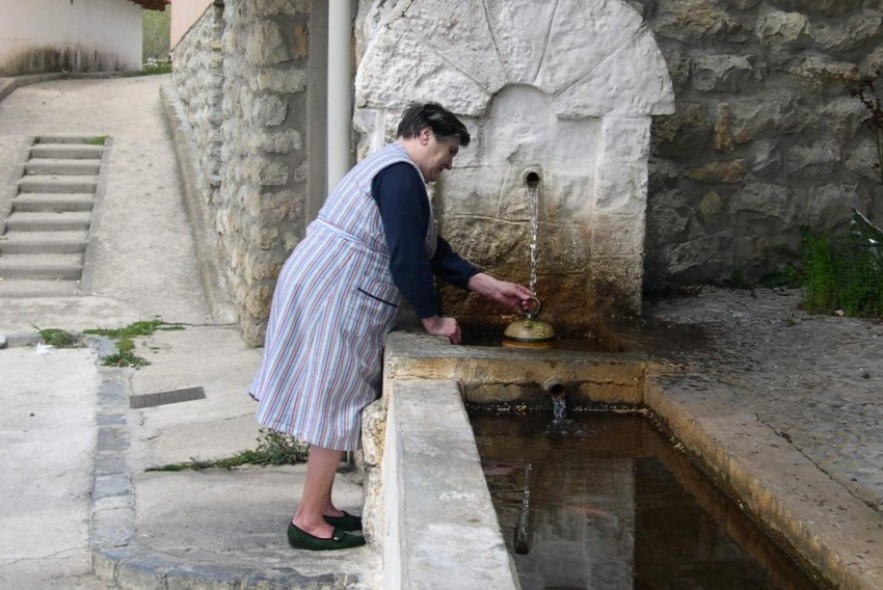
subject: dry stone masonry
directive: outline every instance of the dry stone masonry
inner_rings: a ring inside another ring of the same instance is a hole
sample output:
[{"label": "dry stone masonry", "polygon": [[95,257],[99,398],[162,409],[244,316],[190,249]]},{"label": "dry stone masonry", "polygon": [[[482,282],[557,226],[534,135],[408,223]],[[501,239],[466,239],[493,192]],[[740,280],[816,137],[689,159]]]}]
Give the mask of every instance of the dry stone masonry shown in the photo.
[{"label": "dry stone masonry", "polygon": [[306,67],[308,47],[309,2],[285,0],[228,0],[223,7],[211,6],[174,52],[174,81],[193,128],[194,151],[202,171],[202,192],[210,211],[210,222],[215,230],[217,258],[226,275],[236,303],[244,340],[256,345],[261,343],[276,277],[286,256],[305,232],[304,214],[306,157],[304,151]]},{"label": "dry stone masonry", "polygon": [[861,123],[869,114],[858,100],[849,96],[848,84],[861,76],[875,77],[883,73],[883,16],[880,1],[842,0],[827,2],[813,0],[739,1],[687,0],[637,2],[669,65],[676,96],[676,114],[655,118],[652,136],[647,236],[645,288],[658,289],[695,282],[754,283],[798,260],[801,226],[820,232],[844,231],[849,222],[851,205],[880,222],[883,217],[883,188],[875,177],[876,147],[871,132]]}]

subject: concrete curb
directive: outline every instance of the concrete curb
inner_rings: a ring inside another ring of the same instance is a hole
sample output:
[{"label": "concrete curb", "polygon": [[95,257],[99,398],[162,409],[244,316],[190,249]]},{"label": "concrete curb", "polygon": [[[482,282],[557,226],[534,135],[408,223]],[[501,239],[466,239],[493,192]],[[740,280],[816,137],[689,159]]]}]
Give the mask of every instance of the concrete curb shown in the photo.
[{"label": "concrete curb", "polygon": [[[305,575],[291,567],[275,567],[259,568],[228,561],[224,564],[189,561],[154,550],[138,541],[136,526],[136,499],[134,477],[127,460],[130,443],[127,414],[131,392],[125,369],[103,368],[99,370],[101,381],[98,397],[96,422],[97,436],[94,458],[90,543],[93,571],[101,579],[127,590],[168,590],[174,588],[198,588],[208,590],[241,590],[275,588],[289,588],[295,590],[344,590],[361,582],[350,574],[325,573],[313,576]],[[98,362],[116,350],[115,345],[106,338],[87,338],[87,343],[98,351]]]},{"label": "concrete curb", "polygon": [[83,271],[80,278],[79,293],[92,293],[96,263],[95,245],[105,208],[105,201],[108,173],[114,142],[113,137],[108,137],[103,146],[99,168],[98,180],[91,212],[91,217],[85,251],[83,255]]},{"label": "concrete curb", "polygon": [[70,79],[107,79],[121,77],[132,77],[144,75],[141,71],[133,71],[129,72],[105,72],[83,73],[49,73],[26,75],[10,77],[0,77],[0,102],[8,96],[17,88],[33,84],[57,80]]},{"label": "concrete curb", "polygon": [[217,247],[212,240],[210,229],[211,225],[205,205],[208,200],[208,189],[197,172],[195,148],[192,142],[192,130],[184,112],[184,107],[173,85],[169,82],[163,84],[160,90],[161,102],[167,125],[173,139],[186,209],[188,214],[195,247],[200,276],[212,316],[221,323],[235,323],[238,318],[233,302],[217,261]]},{"label": "concrete curb", "polygon": [[4,234],[6,230],[6,225],[12,209],[14,199],[18,192],[18,187],[17,182],[23,177],[30,150],[34,142],[34,137],[26,137],[19,148],[16,159],[9,176],[2,190],[0,190],[0,235]]}]

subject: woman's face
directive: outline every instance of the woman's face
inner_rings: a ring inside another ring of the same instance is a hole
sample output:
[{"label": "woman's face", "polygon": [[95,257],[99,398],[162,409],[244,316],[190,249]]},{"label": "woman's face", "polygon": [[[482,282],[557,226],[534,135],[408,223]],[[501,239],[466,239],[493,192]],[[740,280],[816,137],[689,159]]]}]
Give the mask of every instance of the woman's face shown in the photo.
[{"label": "woman's face", "polygon": [[451,169],[453,160],[459,150],[459,138],[455,136],[451,137],[438,137],[428,127],[421,131],[421,139],[425,141],[424,146],[424,155],[418,164],[426,182],[432,182],[438,179],[442,171]]}]

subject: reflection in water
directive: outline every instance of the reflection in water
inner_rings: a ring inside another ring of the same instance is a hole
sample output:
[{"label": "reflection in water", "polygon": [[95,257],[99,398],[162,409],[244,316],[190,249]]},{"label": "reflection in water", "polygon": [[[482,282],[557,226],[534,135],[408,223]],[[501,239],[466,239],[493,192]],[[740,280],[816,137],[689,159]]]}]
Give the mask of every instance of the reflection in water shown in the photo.
[{"label": "reflection in water", "polygon": [[798,568],[681,454],[673,450],[642,417],[598,414],[549,423],[547,416],[503,417],[473,416],[472,420],[487,479],[503,532],[514,558],[523,589],[662,590],[807,590],[820,589]]}]

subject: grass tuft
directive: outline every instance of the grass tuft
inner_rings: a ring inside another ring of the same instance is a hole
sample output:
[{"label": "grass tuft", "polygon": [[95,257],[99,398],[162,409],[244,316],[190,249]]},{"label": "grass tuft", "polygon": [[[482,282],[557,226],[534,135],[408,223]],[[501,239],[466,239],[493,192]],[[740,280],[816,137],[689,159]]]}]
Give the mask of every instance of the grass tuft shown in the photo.
[{"label": "grass tuft", "polygon": [[92,145],[98,145],[102,146],[106,144],[108,137],[106,134],[101,136],[96,136],[83,139],[82,142],[83,144]]},{"label": "grass tuft", "polygon": [[245,465],[285,465],[296,464],[305,462],[308,454],[308,445],[286,434],[262,428],[259,435],[257,448],[252,450],[246,450],[229,457],[216,460],[201,460],[193,457],[190,462],[179,463],[150,468],[146,471],[162,471],[173,472],[189,470],[203,470],[213,468],[231,469]]},{"label": "grass tuft", "polygon": [[102,364],[107,366],[141,368],[150,364],[147,360],[136,355],[134,337],[153,335],[157,330],[168,331],[185,329],[180,324],[167,324],[159,319],[145,321],[139,321],[118,329],[93,329],[85,330],[84,334],[89,334],[103,336],[117,341],[117,352],[104,358]]},{"label": "grass tuft", "polygon": [[83,346],[81,338],[77,335],[64,330],[55,328],[41,329],[38,328],[38,332],[43,343],[58,348],[78,348]]},{"label": "grass tuft", "polygon": [[803,307],[807,312],[828,314],[838,312],[850,317],[870,317],[883,316],[883,241],[876,232],[880,231],[855,212],[853,222],[853,229],[846,236],[820,236],[804,230],[802,235],[803,279]]}]

